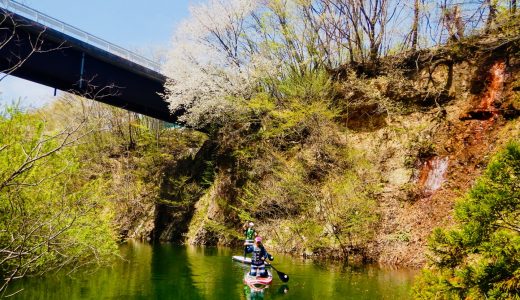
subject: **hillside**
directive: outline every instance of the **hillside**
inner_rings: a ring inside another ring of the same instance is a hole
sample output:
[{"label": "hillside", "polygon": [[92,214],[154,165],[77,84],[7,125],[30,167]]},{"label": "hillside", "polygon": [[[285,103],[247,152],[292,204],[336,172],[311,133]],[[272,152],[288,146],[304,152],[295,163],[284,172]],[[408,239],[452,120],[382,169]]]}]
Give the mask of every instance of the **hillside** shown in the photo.
[{"label": "hillside", "polygon": [[[182,220],[191,222],[185,233],[160,234],[161,240],[211,245],[240,245],[240,225],[247,220],[254,220],[258,225],[258,231],[267,238],[267,248],[298,255],[346,258],[350,256],[391,264],[417,266],[424,264],[427,239],[433,228],[450,226],[455,201],[467,191],[485,168],[491,156],[508,141],[519,137],[519,76],[520,66],[518,41],[496,35],[487,35],[469,39],[440,48],[383,59],[377,70],[348,66],[329,71],[335,80],[320,82],[321,78],[310,78],[308,82],[290,82],[299,97],[328,94],[338,109],[333,110],[304,103],[294,103],[292,112],[269,110],[269,101],[259,102],[266,111],[260,113],[261,124],[237,122],[212,134],[197,156],[212,167],[209,176],[210,183],[200,199],[192,199],[194,207],[193,217]],[[159,233],[170,224],[178,224],[174,212],[159,204]]]}]

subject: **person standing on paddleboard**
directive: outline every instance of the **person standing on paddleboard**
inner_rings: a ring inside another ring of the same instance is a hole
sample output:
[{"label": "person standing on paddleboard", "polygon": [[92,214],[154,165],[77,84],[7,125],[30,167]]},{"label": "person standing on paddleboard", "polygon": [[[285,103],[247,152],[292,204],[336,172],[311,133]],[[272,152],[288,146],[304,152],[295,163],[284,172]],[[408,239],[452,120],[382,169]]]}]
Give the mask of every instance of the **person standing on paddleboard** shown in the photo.
[{"label": "person standing on paddleboard", "polygon": [[268,273],[265,268],[265,261],[268,257],[271,261],[275,258],[267,252],[262,243],[262,239],[259,235],[255,239],[255,243],[252,248],[252,254],[251,269],[249,275],[252,276],[268,277]]},{"label": "person standing on paddleboard", "polygon": [[254,223],[252,222],[246,222],[243,227],[244,231],[245,238],[244,247],[244,260],[246,257],[247,253],[251,253],[254,244],[254,240],[257,235],[256,231],[254,228]]}]

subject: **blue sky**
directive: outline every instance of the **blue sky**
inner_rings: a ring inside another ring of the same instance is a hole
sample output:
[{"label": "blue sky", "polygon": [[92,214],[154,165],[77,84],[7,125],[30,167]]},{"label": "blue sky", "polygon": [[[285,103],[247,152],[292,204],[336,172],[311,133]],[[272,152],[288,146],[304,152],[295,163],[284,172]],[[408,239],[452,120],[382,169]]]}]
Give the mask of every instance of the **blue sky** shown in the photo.
[{"label": "blue sky", "polygon": [[[17,0],[22,3],[53,17],[125,48],[143,53],[148,52],[152,49],[163,49],[168,47],[175,27],[181,20],[189,15],[189,5],[201,1],[191,0],[91,0],[84,1],[70,0]],[[10,103],[20,98],[23,106],[37,107],[53,99],[54,90],[52,89],[10,76],[0,82],[0,104]]]}]

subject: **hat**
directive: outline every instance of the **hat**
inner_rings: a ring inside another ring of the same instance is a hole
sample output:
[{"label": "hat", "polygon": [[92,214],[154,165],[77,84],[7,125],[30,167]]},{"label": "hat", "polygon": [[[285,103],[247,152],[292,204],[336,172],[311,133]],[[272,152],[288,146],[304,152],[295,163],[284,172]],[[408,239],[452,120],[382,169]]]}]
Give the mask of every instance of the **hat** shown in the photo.
[{"label": "hat", "polygon": [[253,227],[254,225],[254,223],[253,222],[249,222],[248,226],[249,224],[249,227]]},{"label": "hat", "polygon": [[255,239],[255,242],[262,242],[262,238],[259,236],[258,235]]}]

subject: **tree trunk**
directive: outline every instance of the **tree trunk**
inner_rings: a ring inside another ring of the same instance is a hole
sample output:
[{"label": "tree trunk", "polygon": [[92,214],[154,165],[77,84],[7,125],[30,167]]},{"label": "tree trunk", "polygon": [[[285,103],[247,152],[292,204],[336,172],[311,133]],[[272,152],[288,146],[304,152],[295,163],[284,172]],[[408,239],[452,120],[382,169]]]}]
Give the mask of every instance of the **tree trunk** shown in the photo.
[{"label": "tree trunk", "polygon": [[376,62],[378,60],[379,54],[379,45],[373,44],[372,44],[370,48],[370,52],[369,56],[370,62]]},{"label": "tree trunk", "polygon": [[512,15],[516,14],[517,2],[517,0],[511,0],[511,11]]},{"label": "tree trunk", "polygon": [[488,18],[486,24],[486,31],[489,31],[491,28],[495,20],[497,11],[496,7],[496,3],[494,3],[494,0],[486,0],[487,5],[489,10],[489,13]]},{"label": "tree trunk", "polygon": [[454,9],[454,23],[457,35],[459,40],[463,38],[464,36],[464,26],[459,6],[456,6]]},{"label": "tree trunk", "polygon": [[419,15],[419,0],[414,0],[414,16],[412,28],[412,35],[411,39],[412,45],[412,50],[415,51],[417,50],[418,38]]}]

